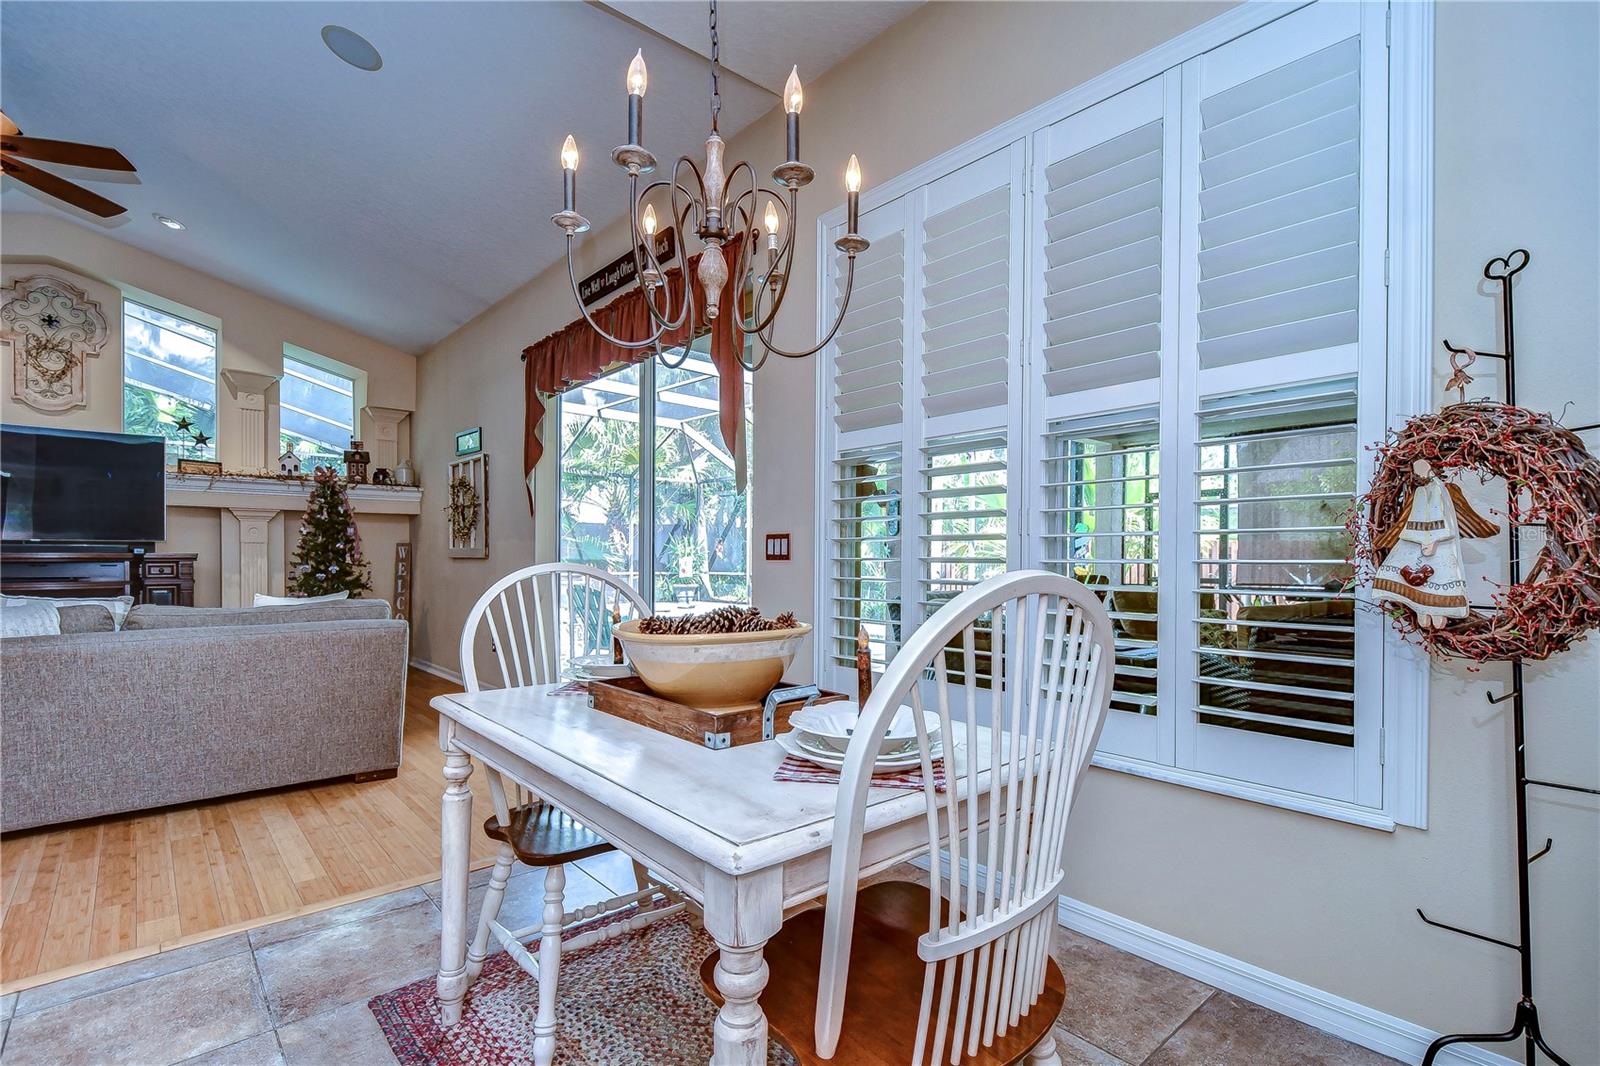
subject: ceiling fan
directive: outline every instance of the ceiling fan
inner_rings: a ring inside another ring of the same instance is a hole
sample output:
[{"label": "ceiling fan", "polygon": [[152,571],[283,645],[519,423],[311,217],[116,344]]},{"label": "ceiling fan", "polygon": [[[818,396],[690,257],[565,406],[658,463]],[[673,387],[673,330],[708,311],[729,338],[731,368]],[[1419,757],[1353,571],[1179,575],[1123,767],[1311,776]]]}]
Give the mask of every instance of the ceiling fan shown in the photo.
[{"label": "ceiling fan", "polygon": [[25,159],[89,169],[133,173],[136,169],[121,153],[111,148],[25,136],[10,118],[0,112],[0,169],[6,175],[54,198],[104,218],[114,217],[125,212],[124,207],[59,176],[31,165]]}]

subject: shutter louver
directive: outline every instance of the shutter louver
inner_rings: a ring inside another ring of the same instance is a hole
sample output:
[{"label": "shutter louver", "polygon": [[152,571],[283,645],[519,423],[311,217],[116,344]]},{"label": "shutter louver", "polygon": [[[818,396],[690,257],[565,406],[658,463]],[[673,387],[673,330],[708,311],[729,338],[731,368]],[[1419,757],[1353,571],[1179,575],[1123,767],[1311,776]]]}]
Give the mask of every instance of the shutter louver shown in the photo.
[{"label": "shutter louver", "polygon": [[1194,620],[1198,624],[1196,713],[1201,724],[1345,747],[1355,743],[1355,608],[1345,517],[1354,500],[1358,448],[1353,380],[1271,390],[1210,400],[1202,408],[1196,469],[1197,507]]},{"label": "shutter louver", "polygon": [[1352,37],[1200,101],[1199,358],[1202,369],[1355,343],[1358,332],[1360,205],[1360,38]]},{"label": "shutter louver", "polygon": [[933,416],[1005,406],[1007,399],[1009,359],[1011,190],[1002,185],[928,217],[923,222],[922,271],[922,404],[926,415]]},{"label": "shutter louver", "polygon": [[[833,387],[836,425],[841,433],[901,423],[903,412],[903,331],[905,307],[905,238],[897,232],[874,239],[871,246],[857,257],[854,285],[848,308],[834,343]],[[847,260],[842,254],[834,258],[834,314],[843,298]]]},{"label": "shutter louver", "polygon": [[835,462],[831,508],[831,555],[829,574],[832,627],[827,653],[835,664],[854,667],[858,627],[867,631],[874,663],[886,664],[901,642],[901,462],[899,448],[889,449],[863,449],[845,453]]},{"label": "shutter louver", "polygon": [[1076,579],[1103,595],[1116,630],[1116,668],[1111,708],[1141,714],[1157,714],[1159,491],[1159,408],[1142,408],[1135,411],[1054,421],[1046,427],[1042,465],[1041,566]]},{"label": "shutter louver", "polygon": [[1043,381],[1049,396],[1157,378],[1160,368],[1162,228],[1163,125],[1159,119],[1060,160],[1046,168]]}]

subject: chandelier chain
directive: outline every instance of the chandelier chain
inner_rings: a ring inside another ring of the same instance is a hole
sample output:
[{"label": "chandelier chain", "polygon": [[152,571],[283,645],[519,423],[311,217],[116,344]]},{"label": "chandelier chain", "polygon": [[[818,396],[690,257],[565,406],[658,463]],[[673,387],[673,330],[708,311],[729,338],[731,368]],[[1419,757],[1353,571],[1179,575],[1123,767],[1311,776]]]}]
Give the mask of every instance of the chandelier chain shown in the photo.
[{"label": "chandelier chain", "polygon": [[717,7],[715,0],[711,0],[709,7],[709,18],[711,49],[711,126],[714,133],[718,131],[718,120],[721,106],[719,78],[720,70],[720,45],[718,32]]}]

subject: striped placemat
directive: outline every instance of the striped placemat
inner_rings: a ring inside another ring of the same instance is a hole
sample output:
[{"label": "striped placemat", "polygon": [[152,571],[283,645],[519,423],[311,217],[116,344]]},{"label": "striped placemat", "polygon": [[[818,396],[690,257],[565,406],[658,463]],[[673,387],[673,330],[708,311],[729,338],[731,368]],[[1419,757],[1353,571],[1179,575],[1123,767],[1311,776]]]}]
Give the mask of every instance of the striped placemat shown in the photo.
[{"label": "striped placemat", "polygon": [[[781,781],[838,784],[840,777],[839,771],[810,762],[794,755],[787,755],[773,775],[774,780]],[[879,772],[873,775],[872,782],[873,787],[879,787],[912,790],[924,789],[924,779],[920,768]],[[936,792],[942,793],[946,791],[944,759],[933,760],[932,767]]]}]

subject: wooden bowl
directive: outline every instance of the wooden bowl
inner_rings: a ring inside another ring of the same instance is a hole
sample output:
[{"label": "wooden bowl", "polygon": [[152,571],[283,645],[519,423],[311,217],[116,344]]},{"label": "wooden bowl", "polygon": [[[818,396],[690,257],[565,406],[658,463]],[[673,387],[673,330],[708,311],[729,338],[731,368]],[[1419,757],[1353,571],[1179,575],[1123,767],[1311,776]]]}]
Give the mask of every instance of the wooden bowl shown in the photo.
[{"label": "wooden bowl", "polygon": [[638,620],[631,620],[613,628],[614,635],[624,646],[628,659],[646,685],[655,693],[696,709],[719,709],[758,702],[781,681],[812,626],[804,623],[792,628],[744,633],[670,635],[640,634]]}]

